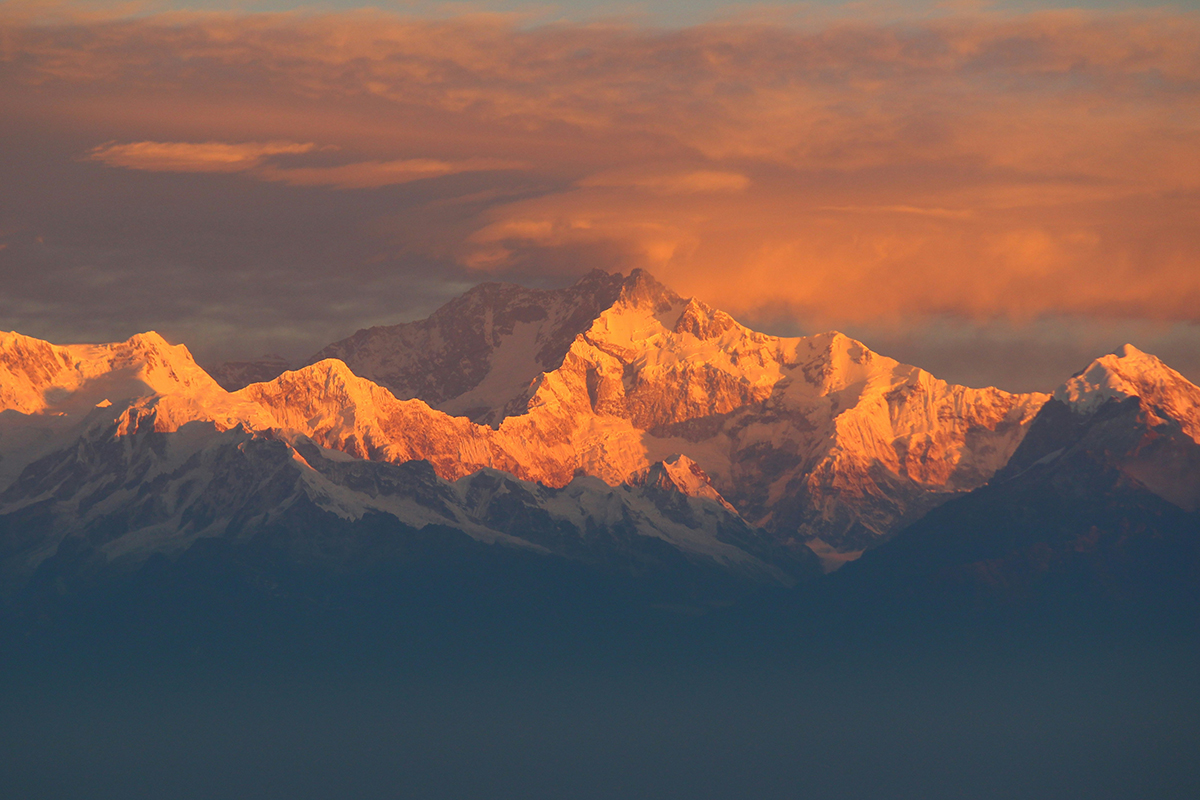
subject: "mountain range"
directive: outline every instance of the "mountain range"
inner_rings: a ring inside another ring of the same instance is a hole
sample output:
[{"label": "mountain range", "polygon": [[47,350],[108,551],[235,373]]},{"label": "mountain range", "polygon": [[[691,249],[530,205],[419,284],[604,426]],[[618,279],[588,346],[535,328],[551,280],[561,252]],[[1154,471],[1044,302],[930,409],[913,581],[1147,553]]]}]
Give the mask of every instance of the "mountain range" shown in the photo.
[{"label": "mountain range", "polygon": [[680,452],[698,462],[719,492],[749,521],[793,546],[810,546],[836,557],[859,552],[946,499],[981,485],[1006,462],[1046,396],[952,386],[924,371],[875,354],[859,342],[834,332],[809,337],[781,338],[755,332],[698,300],[681,298],[642,271],[624,278],[596,272],[559,291],[537,291],[486,283],[450,303],[424,321],[364,330],[317,353],[316,359],[336,357],[354,373],[390,390],[397,398],[415,398],[449,414],[462,414],[495,430],[482,435],[497,452],[488,464],[546,484],[560,485],[581,472],[617,485],[637,470]]},{"label": "mountain range", "polygon": [[288,560],[340,569],[451,542],[531,555],[713,598],[736,586],[796,586],[869,552],[838,580],[888,585],[903,576],[1013,589],[1067,564],[1113,575],[1146,552],[1170,552],[1177,569],[1196,571],[1200,493],[1200,389],[1154,357],[1128,346],[1096,360],[1049,395],[954,386],[835,332],[786,339],[755,332],[695,298],[682,298],[641,270],[626,276],[593,272],[563,290],[535,290],[495,282],[478,286],[421,321],[363,330],[320,351],[301,368],[287,372],[278,358],[203,371],[184,347],[147,332],[120,343],[60,346],[15,333],[0,334],[0,589],[10,597],[37,587],[63,587],[135,572],[154,558],[175,559],[217,541],[243,549],[268,547]]}]

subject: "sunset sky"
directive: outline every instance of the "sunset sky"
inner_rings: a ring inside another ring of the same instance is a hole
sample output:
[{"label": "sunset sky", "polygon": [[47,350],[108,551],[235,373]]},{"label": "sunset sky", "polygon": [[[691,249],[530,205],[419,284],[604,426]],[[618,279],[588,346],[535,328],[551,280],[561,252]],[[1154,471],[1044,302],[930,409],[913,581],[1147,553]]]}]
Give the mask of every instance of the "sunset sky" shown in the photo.
[{"label": "sunset sky", "polygon": [[682,294],[697,296],[760,330],[790,335],[838,329],[948,380],[1017,390],[1050,389],[1092,358],[1129,341],[1200,381],[1200,11],[1141,3],[914,2],[778,4],[678,3],[385,3],[372,10],[347,1],[308,5],[270,2],[92,3],[0,2],[0,326],[58,342],[114,340],[154,328],[210,363],[274,352],[298,360],[362,327],[415,319],[484,279],[557,287],[592,269],[646,268]]}]

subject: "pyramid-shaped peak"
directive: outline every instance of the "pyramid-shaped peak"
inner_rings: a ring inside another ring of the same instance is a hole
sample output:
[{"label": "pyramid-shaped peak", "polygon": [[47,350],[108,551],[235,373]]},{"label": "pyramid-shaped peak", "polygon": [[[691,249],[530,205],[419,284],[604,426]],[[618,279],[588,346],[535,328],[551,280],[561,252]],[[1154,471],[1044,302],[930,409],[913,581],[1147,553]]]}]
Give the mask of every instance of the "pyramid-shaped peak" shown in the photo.
[{"label": "pyramid-shaped peak", "polygon": [[1116,355],[1118,358],[1125,359],[1153,358],[1157,361],[1158,359],[1142,351],[1130,343],[1126,343],[1113,351],[1112,355]]},{"label": "pyramid-shaped peak", "polygon": [[684,454],[675,454],[659,462],[664,470],[681,482],[688,482],[697,481],[706,484],[711,484],[709,477],[695,460]]},{"label": "pyramid-shaped peak", "polygon": [[707,479],[706,475],[698,464],[688,456],[680,453],[677,453],[662,460],[661,464],[666,467],[676,470],[686,470],[692,474],[703,476]]},{"label": "pyramid-shaped peak", "polygon": [[132,337],[139,342],[142,349],[164,354],[174,363],[184,363],[199,370],[194,355],[185,343],[173,344],[156,331],[149,331]]},{"label": "pyramid-shaped peak", "polygon": [[1159,372],[1164,370],[1171,373],[1175,372],[1155,355],[1143,351],[1131,344],[1126,343],[1105,356],[1101,357],[1097,362],[1108,365],[1109,368],[1127,372]]},{"label": "pyramid-shaped peak", "polygon": [[158,354],[165,362],[191,366],[196,363],[190,351],[184,344],[173,345],[156,331],[151,330],[135,334],[124,342],[108,345],[111,350],[118,352],[127,351],[133,354]]},{"label": "pyramid-shaped peak", "polygon": [[689,494],[686,488],[710,484],[709,478],[695,461],[683,454],[675,454],[631,475],[626,482],[634,485],[671,487]]},{"label": "pyramid-shaped peak", "polygon": [[682,298],[672,290],[661,283],[647,271],[639,268],[632,271],[622,284],[620,298],[626,303],[633,306],[648,306],[658,310],[667,310],[673,305],[682,302]]},{"label": "pyramid-shaped peak", "polygon": [[836,330],[831,330],[817,335],[817,337],[826,341],[829,347],[839,350],[846,350],[856,348],[866,349],[866,345],[860,341],[848,335]]},{"label": "pyramid-shaped peak", "polygon": [[290,409],[282,413],[313,416],[319,413],[334,416],[352,410],[370,409],[394,401],[394,396],[385,388],[357,375],[340,359],[328,358],[292,371],[288,371],[269,381],[251,384],[235,393],[239,397],[247,398],[269,407],[278,415],[281,409]]},{"label": "pyramid-shaped peak", "polygon": [[852,365],[862,365],[881,357],[860,341],[838,331],[827,331],[807,338],[813,349],[822,352],[832,366],[840,368]]}]

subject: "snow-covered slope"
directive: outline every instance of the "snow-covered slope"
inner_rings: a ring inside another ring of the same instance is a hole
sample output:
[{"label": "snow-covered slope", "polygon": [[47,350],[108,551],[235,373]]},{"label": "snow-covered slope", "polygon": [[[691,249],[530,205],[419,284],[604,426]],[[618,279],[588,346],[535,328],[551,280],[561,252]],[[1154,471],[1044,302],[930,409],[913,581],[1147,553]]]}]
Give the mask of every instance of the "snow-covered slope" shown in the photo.
[{"label": "snow-covered slope", "polygon": [[868,603],[909,602],[923,594],[941,605],[1016,604],[1027,610],[1040,598],[1070,599],[1072,609],[1139,608],[1137,620],[1152,621],[1146,611],[1167,600],[1160,608],[1169,615],[1194,606],[1200,565],[1200,443],[1194,438],[1200,389],[1153,357],[1128,345],[1098,359],[1063,384],[1039,412],[1008,464],[984,487],[937,508],[882,547],[872,551],[842,574],[844,590]]},{"label": "snow-covered slope", "polygon": [[248,386],[234,396],[267,410],[285,437],[305,436],[326,447],[361,458],[398,463],[421,459],[429,461],[443,478],[455,479],[487,466],[512,466],[496,451],[491,428],[432,409],[422,400],[398,400],[386,389],[353,374],[342,361],[330,359],[284,374],[272,381]]},{"label": "snow-covered slope", "polygon": [[118,401],[155,408],[158,430],[172,430],[193,419],[209,419],[227,428],[242,423],[266,427],[273,423],[257,405],[242,402],[221,388],[194,360],[184,345],[170,345],[156,332],[147,332],[120,343],[60,346],[14,333],[0,334],[0,410],[13,410],[26,414],[67,415],[84,413],[91,408],[118,405]]},{"label": "snow-covered slope", "polygon": [[678,296],[637,270],[625,282],[620,295],[571,346],[560,367],[540,378],[525,415],[505,418],[498,432],[520,438],[544,437],[550,447],[569,440],[571,464],[534,478],[560,482],[578,470],[615,483],[677,452],[689,456],[709,475],[715,488],[746,517],[794,543],[821,541],[839,551],[860,551],[947,497],[980,486],[1007,461],[1046,396],[952,386],[917,368],[875,354],[860,343],[836,332],[800,338],[776,338],[747,329],[723,312]]},{"label": "snow-covered slope", "polygon": [[531,484],[488,467],[518,468],[495,430],[430,408],[421,400],[398,400],[387,390],[352,373],[341,361],[327,360],[236,393],[226,392],[195,364],[187,350],[150,333],[111,345],[58,346],[14,334],[4,336],[0,378],[0,530],[0,582],[11,588],[13,576],[28,576],[45,560],[84,548],[98,569],[139,562],[156,553],[172,556],[207,538],[241,542],[282,529],[290,536],[377,535],[381,525],[398,533],[429,528],[460,532],[487,544],[504,544],[624,569],[686,565],[758,582],[789,583],[812,565],[783,552],[722,502],[655,487],[611,486],[586,476],[565,482],[561,489]]},{"label": "snow-covered slope", "polygon": [[618,296],[569,346],[559,367],[537,376],[524,413],[506,415],[495,428],[444,414],[418,399],[398,400],[384,388],[353,374],[342,362],[329,359],[236,393],[267,408],[285,431],[366,458],[399,462],[421,457],[431,461],[442,477],[454,480],[482,468],[496,468],[551,486],[563,486],[580,474],[596,476],[614,486],[633,479],[654,464],[682,453],[709,477],[715,495],[786,542],[840,552],[862,550],[951,495],[981,486],[1007,460],[1044,397],[951,386],[916,368],[874,354],[860,343],[836,333],[787,340],[754,332],[698,301],[682,299],[640,271],[623,280]]},{"label": "snow-covered slope", "polygon": [[[813,549],[832,565],[883,539],[952,496],[1037,473],[1065,485],[1142,488],[1190,513],[1200,505],[1200,390],[1162,362],[1130,346],[1098,359],[1048,397],[955,386],[878,354],[838,332],[786,339],[757,333],[695,299],[682,299],[641,271],[616,282],[616,294],[517,395],[496,394],[488,425],[448,413],[419,398],[403,399],[332,358],[229,393],[196,365],[187,349],[148,332],[114,344],[59,346],[17,334],[0,334],[0,476],[1,572],[23,574],[67,549],[84,547],[102,565],[179,552],[204,538],[242,541],[259,535],[310,536],[319,550],[329,535],[378,535],[380,530],[461,532],[479,541],[632,570],[687,565],[783,584],[813,568]],[[504,360],[527,346],[514,325],[497,340],[480,381],[442,405],[485,386],[516,385],[505,365],[542,363]],[[538,317],[543,344],[583,323],[562,320],[591,305],[542,292],[560,305]],[[572,297],[608,283],[593,274]]]}]

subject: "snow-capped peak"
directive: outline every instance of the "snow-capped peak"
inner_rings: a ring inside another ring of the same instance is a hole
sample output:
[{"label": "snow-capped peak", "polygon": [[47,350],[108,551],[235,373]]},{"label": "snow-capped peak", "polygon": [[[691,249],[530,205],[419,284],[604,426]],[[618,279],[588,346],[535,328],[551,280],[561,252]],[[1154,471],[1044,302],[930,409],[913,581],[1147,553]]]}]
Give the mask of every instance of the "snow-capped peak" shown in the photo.
[{"label": "snow-capped peak", "polygon": [[1136,397],[1179,422],[1188,434],[1200,442],[1200,389],[1155,356],[1144,352],[1128,343],[1113,352],[1099,358],[1056,390],[1054,397],[1080,414],[1091,414],[1107,401]]},{"label": "snow-capped peak", "polygon": [[[184,391],[190,393],[220,390],[209,376],[197,366],[184,345],[171,345],[154,331],[133,335],[127,341],[105,344],[55,345],[44,341],[14,333],[0,334],[0,383],[4,388],[0,393],[0,406],[27,413],[42,413],[82,393],[90,396],[90,388],[119,394],[123,399]],[[86,402],[90,406],[107,397],[99,396]]]},{"label": "snow-capped peak", "polygon": [[1079,413],[1090,413],[1108,400],[1140,397],[1147,399],[1165,393],[1186,392],[1188,387],[1195,388],[1192,384],[1157,358],[1138,349],[1131,344],[1125,344],[1113,352],[1097,358],[1083,370],[1073,376],[1054,392],[1055,399],[1069,405]]}]

